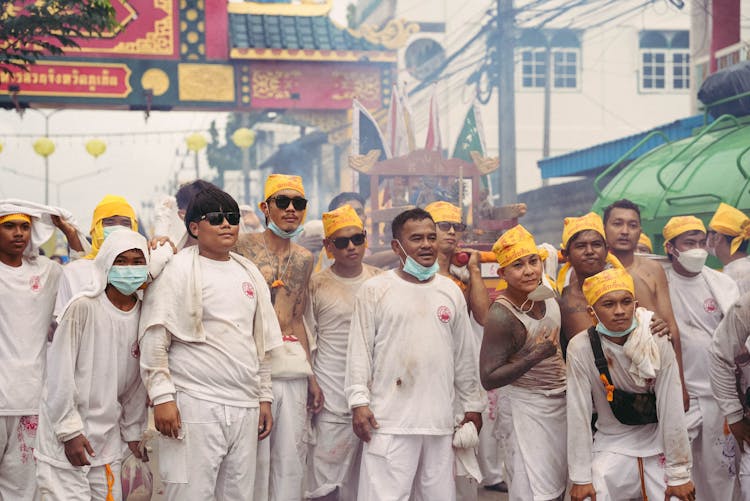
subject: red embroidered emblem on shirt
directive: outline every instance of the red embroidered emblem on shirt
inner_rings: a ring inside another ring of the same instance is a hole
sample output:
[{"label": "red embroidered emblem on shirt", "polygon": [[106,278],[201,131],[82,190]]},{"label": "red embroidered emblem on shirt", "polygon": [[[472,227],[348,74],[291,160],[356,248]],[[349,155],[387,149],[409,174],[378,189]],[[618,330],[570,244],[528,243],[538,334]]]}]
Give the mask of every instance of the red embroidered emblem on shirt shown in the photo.
[{"label": "red embroidered emblem on shirt", "polygon": [[448,323],[450,321],[451,317],[451,313],[450,309],[446,306],[440,306],[437,311],[437,316],[440,321],[444,323]]},{"label": "red embroidered emblem on shirt", "polygon": [[41,280],[39,276],[32,276],[30,279],[30,287],[32,292],[38,292],[41,288]]},{"label": "red embroidered emblem on shirt", "polygon": [[134,358],[138,359],[140,356],[140,350],[138,341],[135,341],[131,347],[131,356]]},{"label": "red embroidered emblem on shirt", "polygon": [[255,292],[253,287],[251,283],[247,282],[243,282],[242,284],[242,288],[245,295],[251,299],[253,299],[255,295]]},{"label": "red embroidered emblem on shirt", "polygon": [[705,312],[710,313],[714,313],[717,309],[717,305],[714,299],[713,298],[709,298],[704,301],[704,308]]}]

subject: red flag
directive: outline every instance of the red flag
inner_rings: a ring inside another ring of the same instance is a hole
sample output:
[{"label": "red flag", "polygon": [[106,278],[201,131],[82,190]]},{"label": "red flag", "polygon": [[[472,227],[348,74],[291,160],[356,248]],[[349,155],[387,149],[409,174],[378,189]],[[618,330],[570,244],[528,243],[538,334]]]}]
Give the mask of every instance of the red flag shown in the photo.
[{"label": "red flag", "polygon": [[425,145],[425,150],[432,151],[442,152],[442,144],[439,117],[439,108],[437,102],[437,84],[433,84],[433,92],[430,103],[429,117],[427,133]]}]

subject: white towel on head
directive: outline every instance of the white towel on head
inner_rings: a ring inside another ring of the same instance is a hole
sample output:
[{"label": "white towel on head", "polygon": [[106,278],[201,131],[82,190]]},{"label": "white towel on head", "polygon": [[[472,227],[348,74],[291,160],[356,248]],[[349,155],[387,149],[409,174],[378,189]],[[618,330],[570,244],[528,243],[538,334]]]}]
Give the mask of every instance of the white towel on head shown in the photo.
[{"label": "white towel on head", "polygon": [[36,203],[19,199],[5,199],[0,201],[0,216],[17,213],[26,214],[32,218],[32,235],[31,240],[24,252],[25,256],[32,259],[39,255],[39,247],[49,240],[55,232],[55,226],[52,220],[52,216],[58,216],[75,228],[80,242],[84,249],[84,253],[89,253],[90,245],[86,238],[86,234],[81,229],[71,212],[65,209]]},{"label": "white towel on head", "polygon": [[455,456],[456,476],[472,477],[478,482],[482,482],[482,477],[481,472],[476,455],[476,448],[479,443],[478,432],[473,422],[467,422],[456,429],[453,436],[453,445]]},{"label": "white towel on head", "polygon": [[656,371],[660,369],[660,361],[659,350],[657,345],[650,330],[650,323],[654,313],[641,307],[636,309],[635,314],[639,324],[630,335],[623,347],[624,354],[631,360],[631,365],[628,371],[638,385],[644,385],[646,379],[652,379],[656,377]]}]

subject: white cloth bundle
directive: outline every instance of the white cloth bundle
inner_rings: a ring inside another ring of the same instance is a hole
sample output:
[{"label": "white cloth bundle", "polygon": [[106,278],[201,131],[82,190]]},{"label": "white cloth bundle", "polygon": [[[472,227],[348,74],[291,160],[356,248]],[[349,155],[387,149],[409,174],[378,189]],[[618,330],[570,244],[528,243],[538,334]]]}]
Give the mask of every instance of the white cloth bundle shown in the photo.
[{"label": "white cloth bundle", "polygon": [[635,315],[639,325],[630,335],[623,347],[624,354],[632,361],[628,371],[637,385],[644,385],[646,379],[652,379],[656,377],[656,371],[660,369],[660,359],[659,350],[657,345],[650,330],[650,324],[654,313],[644,308],[640,307],[635,310]]},{"label": "white cloth bundle", "polygon": [[456,429],[453,436],[453,440],[452,444],[454,449],[455,456],[456,476],[472,477],[478,482],[482,482],[482,477],[481,472],[476,455],[476,448],[479,444],[479,438],[477,429],[473,422],[467,422]]}]

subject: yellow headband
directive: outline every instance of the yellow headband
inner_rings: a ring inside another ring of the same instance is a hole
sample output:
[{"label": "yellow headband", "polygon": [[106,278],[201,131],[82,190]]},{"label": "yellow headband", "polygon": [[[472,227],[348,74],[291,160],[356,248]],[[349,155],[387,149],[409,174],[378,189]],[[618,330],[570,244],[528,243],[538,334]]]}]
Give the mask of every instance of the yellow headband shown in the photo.
[{"label": "yellow headband", "polygon": [[701,220],[694,216],[680,216],[676,217],[672,217],[667,223],[663,229],[663,235],[666,243],[678,236],[689,231],[694,231],[696,230],[706,232],[705,226]]},{"label": "yellow headband", "polygon": [[461,223],[461,209],[454,205],[444,201],[437,201],[429,204],[424,208],[432,217],[435,222],[450,222]]},{"label": "yellow headband", "polygon": [[285,189],[289,189],[297,191],[304,197],[305,193],[301,176],[278,174],[271,174],[266,181],[264,191],[264,201],[266,201],[275,194],[280,191]]},{"label": "yellow headband", "polygon": [[31,223],[31,217],[25,214],[19,213],[9,214],[4,216],[0,216],[0,224],[11,221],[17,221]]},{"label": "yellow headband", "polygon": [[534,254],[540,254],[532,236],[523,226],[519,224],[506,231],[495,243],[492,248],[492,251],[495,255],[500,267],[503,268],[515,261],[526,256]]},{"label": "yellow headband", "polygon": [[348,204],[329,212],[323,213],[322,218],[325,238],[329,238],[334,233],[340,229],[351,226],[363,229],[364,225],[354,209]]},{"label": "yellow headband", "polygon": [[647,234],[643,233],[641,233],[638,244],[646,246],[649,250],[651,252],[653,252],[653,246],[651,241]]},{"label": "yellow headband", "polygon": [[709,224],[710,228],[720,234],[734,237],[730,245],[730,254],[734,254],[744,240],[750,239],[750,218],[741,211],[725,203],[721,203]]},{"label": "yellow headband", "polygon": [[85,257],[92,260],[98,253],[99,249],[104,241],[103,219],[115,216],[122,216],[130,218],[132,231],[138,231],[137,219],[133,209],[123,197],[112,195],[106,195],[99,203],[94,210],[90,232],[92,237],[92,248],[90,253]]},{"label": "yellow headband", "polygon": [[582,287],[583,293],[589,305],[593,306],[599,298],[610,292],[622,290],[629,292],[634,295],[634,283],[632,278],[624,268],[611,268],[603,271],[584,280]]},{"label": "yellow headband", "polygon": [[580,217],[569,217],[564,219],[564,224],[562,236],[562,245],[563,249],[567,249],[570,239],[579,232],[586,230],[592,230],[597,232],[604,238],[606,239],[603,223],[601,218],[597,213],[592,212]]}]

